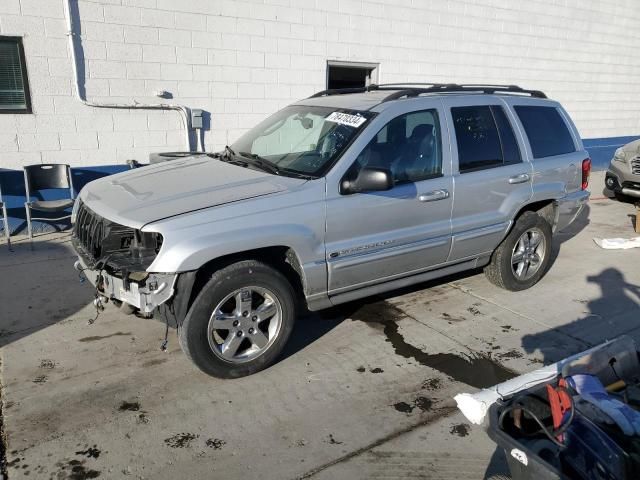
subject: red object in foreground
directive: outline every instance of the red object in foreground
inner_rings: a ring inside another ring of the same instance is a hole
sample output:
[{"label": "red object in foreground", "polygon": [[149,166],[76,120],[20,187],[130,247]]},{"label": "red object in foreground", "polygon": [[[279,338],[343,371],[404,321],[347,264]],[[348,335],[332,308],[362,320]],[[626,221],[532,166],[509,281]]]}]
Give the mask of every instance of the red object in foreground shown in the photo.
[{"label": "red object in foreground", "polygon": [[582,161],[582,187],[581,185],[582,190],[586,190],[588,186],[590,172],[591,170],[591,163],[592,163],[590,158],[587,158]]},{"label": "red object in foreground", "polygon": [[[552,414],[554,430],[556,430],[562,425],[565,415],[572,407],[571,399],[566,387],[566,381],[562,377],[558,383],[558,389],[555,388],[549,384],[546,385],[547,392]],[[558,441],[563,442],[563,435],[558,435]]]}]

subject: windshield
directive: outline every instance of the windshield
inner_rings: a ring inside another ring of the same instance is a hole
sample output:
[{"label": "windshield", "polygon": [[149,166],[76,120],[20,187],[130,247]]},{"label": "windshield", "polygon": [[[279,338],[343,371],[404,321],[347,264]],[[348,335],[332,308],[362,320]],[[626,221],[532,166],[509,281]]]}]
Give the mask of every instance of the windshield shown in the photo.
[{"label": "windshield", "polygon": [[321,176],[328,170],[346,147],[357,135],[374,113],[324,107],[304,106],[290,106],[274,114],[243,135],[231,147],[239,156],[258,158],[275,166],[281,172],[286,175],[288,171],[292,173],[314,176]]}]

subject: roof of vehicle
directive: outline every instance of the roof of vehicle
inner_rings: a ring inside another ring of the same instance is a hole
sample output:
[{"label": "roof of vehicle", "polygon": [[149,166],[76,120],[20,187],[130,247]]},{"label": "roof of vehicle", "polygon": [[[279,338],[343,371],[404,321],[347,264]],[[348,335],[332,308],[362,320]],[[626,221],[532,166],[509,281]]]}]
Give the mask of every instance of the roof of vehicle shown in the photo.
[{"label": "roof of vehicle", "polygon": [[513,85],[449,84],[410,84],[392,84],[370,85],[366,87],[326,90],[318,92],[307,99],[301,100],[295,104],[349,109],[367,111],[383,103],[425,95],[496,94],[502,94],[510,96],[523,96],[546,99],[546,95],[542,92],[537,90],[529,90]]}]

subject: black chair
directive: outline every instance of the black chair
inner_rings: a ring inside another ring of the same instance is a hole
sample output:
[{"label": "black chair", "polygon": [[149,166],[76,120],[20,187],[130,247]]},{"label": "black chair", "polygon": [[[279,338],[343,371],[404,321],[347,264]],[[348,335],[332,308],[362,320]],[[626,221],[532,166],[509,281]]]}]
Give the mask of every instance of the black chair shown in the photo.
[{"label": "black chair", "polygon": [[6,204],[3,199],[2,195],[1,182],[0,183],[0,207],[2,211],[3,221],[4,234],[7,238],[7,242],[9,250],[12,250],[11,245],[10,237],[10,233],[8,221],[8,216],[7,211]]},{"label": "black chair", "polygon": [[[73,206],[75,197],[72,183],[71,172],[69,165],[61,164],[38,164],[23,167],[24,173],[26,196],[25,208],[26,212],[29,239],[33,239],[32,220],[37,220],[50,222],[62,220],[71,217],[70,213],[58,218],[39,218],[31,216],[31,210],[46,212],[57,212],[64,211]],[[50,190],[53,189],[69,189],[69,197],[57,200],[31,200],[32,194],[45,190]]]}]

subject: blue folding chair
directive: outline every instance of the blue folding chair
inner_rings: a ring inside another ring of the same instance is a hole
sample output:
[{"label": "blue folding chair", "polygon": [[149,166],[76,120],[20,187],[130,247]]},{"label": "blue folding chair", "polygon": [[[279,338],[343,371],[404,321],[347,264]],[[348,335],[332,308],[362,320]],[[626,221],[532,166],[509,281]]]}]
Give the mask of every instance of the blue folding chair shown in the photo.
[{"label": "blue folding chair", "polygon": [[12,250],[11,246],[10,233],[8,221],[8,216],[7,212],[6,203],[3,199],[2,194],[1,181],[0,183],[0,207],[2,211],[3,221],[4,234],[7,238],[7,242],[9,250]]},{"label": "blue folding chair", "polygon": [[[36,220],[50,222],[59,221],[71,217],[71,213],[66,214],[62,217],[54,218],[31,217],[31,210],[50,213],[64,211],[73,206],[75,197],[73,188],[70,165],[61,164],[37,164],[23,167],[24,173],[26,196],[25,208],[26,212],[29,239],[33,239],[32,220]],[[32,201],[31,197],[33,193],[53,189],[69,189],[69,197],[56,200],[36,200]]]}]

